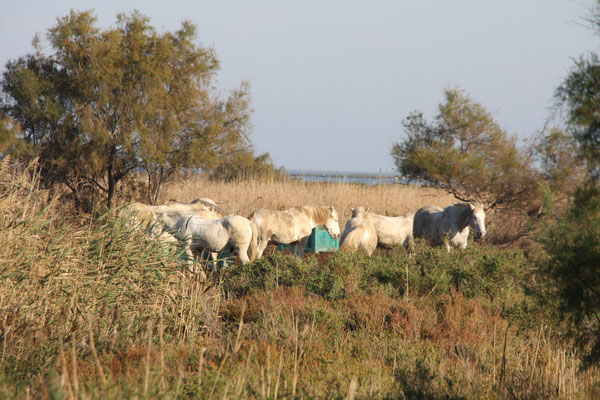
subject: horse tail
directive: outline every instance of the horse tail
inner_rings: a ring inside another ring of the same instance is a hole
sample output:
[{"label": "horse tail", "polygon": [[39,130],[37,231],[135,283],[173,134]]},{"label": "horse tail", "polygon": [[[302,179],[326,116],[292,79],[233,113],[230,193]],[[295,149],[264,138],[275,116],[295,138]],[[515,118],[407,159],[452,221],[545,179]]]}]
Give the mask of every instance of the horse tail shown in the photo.
[{"label": "horse tail", "polygon": [[374,252],[377,243],[376,237],[372,231],[366,226],[362,225],[358,225],[353,229],[346,233],[341,242],[340,247],[342,249],[351,249],[362,250],[369,256]]},{"label": "horse tail", "polygon": [[356,249],[360,243],[361,235],[359,235],[357,231],[361,228],[356,226],[352,231],[345,230],[340,242],[340,248],[345,249],[349,248]]},{"label": "horse tail", "polygon": [[248,249],[248,256],[251,262],[255,261],[258,257],[258,232],[256,224],[251,220],[250,221],[250,226],[252,231],[252,235],[250,245]]}]

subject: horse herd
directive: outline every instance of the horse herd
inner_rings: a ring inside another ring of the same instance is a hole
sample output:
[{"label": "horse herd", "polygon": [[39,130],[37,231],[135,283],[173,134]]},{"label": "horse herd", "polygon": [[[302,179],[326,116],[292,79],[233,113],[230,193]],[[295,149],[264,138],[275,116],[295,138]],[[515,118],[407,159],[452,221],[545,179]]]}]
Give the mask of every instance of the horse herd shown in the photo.
[{"label": "horse herd", "polygon": [[[140,203],[131,203],[121,210],[120,215],[125,218],[128,227],[142,227],[153,238],[166,243],[180,245],[184,248],[186,264],[191,265],[196,252],[209,252],[215,260],[219,252],[232,248],[244,265],[261,257],[268,243],[290,244],[293,254],[302,257],[306,243],[314,227],[323,225],[333,239],[340,237],[340,230],[337,213],[333,206],[308,206],[294,207],[281,211],[261,208],[251,213],[248,218],[238,215],[228,215],[209,198],[201,198],[188,203],[170,201],[163,205],[153,206]],[[370,256],[377,247],[390,247],[401,244],[412,252],[415,238],[423,238],[433,246],[444,245],[448,251],[453,247],[460,249],[466,249],[470,226],[478,238],[486,234],[484,209],[481,204],[457,203],[443,209],[438,207],[428,206],[421,208],[413,215],[394,217],[378,215],[363,207],[351,208],[352,216],[341,235],[340,245],[341,249],[359,249]]]}]

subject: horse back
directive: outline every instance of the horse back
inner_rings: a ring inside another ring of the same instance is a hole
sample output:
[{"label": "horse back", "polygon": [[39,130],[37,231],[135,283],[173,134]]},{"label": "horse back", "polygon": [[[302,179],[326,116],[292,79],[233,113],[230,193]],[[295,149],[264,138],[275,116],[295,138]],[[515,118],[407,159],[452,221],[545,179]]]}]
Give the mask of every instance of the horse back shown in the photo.
[{"label": "horse back", "polygon": [[419,209],[415,214],[413,220],[413,235],[415,238],[424,237],[430,240],[432,235],[433,231],[437,229],[438,217],[443,211],[443,209],[439,207],[435,206],[426,206]]}]

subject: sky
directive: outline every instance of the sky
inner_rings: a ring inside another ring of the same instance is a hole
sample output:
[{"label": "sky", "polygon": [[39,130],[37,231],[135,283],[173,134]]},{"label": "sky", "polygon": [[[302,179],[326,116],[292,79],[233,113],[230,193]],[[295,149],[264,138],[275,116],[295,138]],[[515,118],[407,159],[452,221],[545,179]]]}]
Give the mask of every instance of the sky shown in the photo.
[{"label": "sky", "polygon": [[71,10],[94,10],[100,28],[115,26],[116,14],[136,10],[149,17],[152,25],[163,32],[177,30],[185,19],[198,26],[198,44],[214,48],[221,63],[216,87],[225,95],[245,80],[250,82],[252,97],[252,141],[257,154],[268,152],[276,165],[291,170],[313,170],[375,172],[394,172],[394,163],[390,153],[393,144],[403,139],[402,121],[413,111],[420,110],[430,120],[434,118],[445,89],[458,86],[488,110],[504,130],[524,141],[545,127],[550,119],[554,93],[579,55],[598,50],[599,39],[584,21],[595,0],[423,0],[419,1],[377,0],[366,1],[346,0],[219,0],[171,1],[91,0],[2,0],[0,7],[0,70],[4,70],[6,62],[32,52],[31,40],[37,32],[44,37],[48,29]]}]

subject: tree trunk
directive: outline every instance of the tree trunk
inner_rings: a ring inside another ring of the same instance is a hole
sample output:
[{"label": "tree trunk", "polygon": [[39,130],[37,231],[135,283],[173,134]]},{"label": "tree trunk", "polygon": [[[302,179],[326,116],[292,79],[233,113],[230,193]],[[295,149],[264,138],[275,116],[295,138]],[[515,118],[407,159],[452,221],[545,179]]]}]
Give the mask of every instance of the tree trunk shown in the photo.
[{"label": "tree trunk", "polygon": [[107,193],[107,208],[110,210],[112,207],[112,201],[115,191],[117,180],[115,179],[115,175],[112,164],[110,164],[107,169],[107,178],[108,182]]}]

